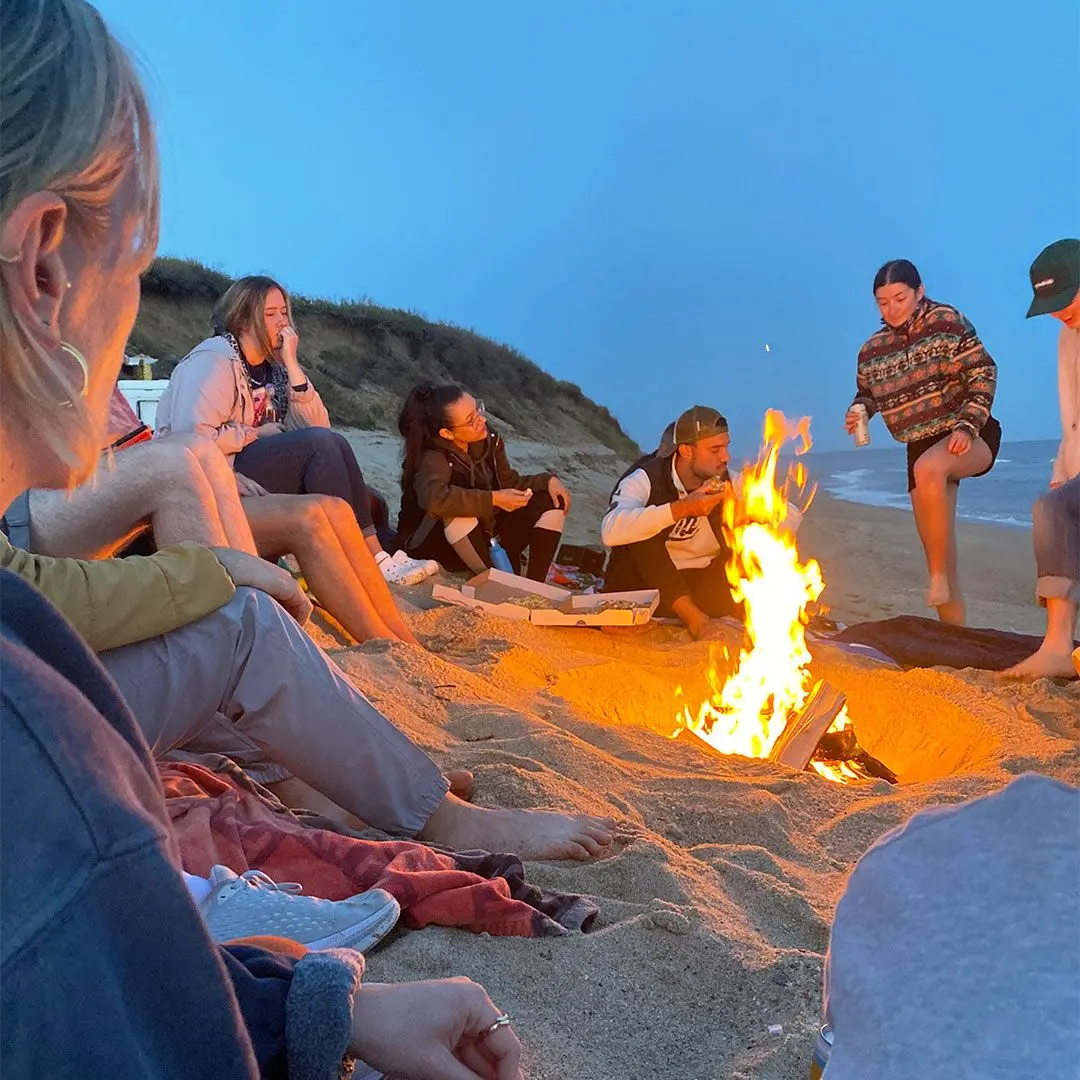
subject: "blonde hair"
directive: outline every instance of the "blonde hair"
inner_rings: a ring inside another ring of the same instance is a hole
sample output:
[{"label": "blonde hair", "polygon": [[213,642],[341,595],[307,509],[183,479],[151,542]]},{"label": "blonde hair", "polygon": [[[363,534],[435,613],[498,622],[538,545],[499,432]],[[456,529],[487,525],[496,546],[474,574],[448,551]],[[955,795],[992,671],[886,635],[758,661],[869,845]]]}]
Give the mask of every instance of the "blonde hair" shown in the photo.
[{"label": "blonde hair", "polygon": [[[0,222],[31,194],[46,190],[65,200],[70,230],[93,241],[102,238],[109,226],[111,206],[124,181],[134,179],[137,220],[132,256],[156,249],[159,218],[158,159],[147,99],[130,57],[110,33],[97,10],[83,0],[2,0],[0,7]],[[99,452],[99,424],[89,416],[82,398],[82,372],[71,377],[70,368],[44,349],[13,310],[5,289],[0,288],[0,357],[7,401],[14,395],[16,407],[28,425],[73,472],[80,472]],[[57,424],[57,404],[71,402],[63,411],[64,424]]]},{"label": "blonde hair", "polygon": [[285,301],[289,322],[293,322],[291,299],[287,290],[277,281],[267,276],[255,275],[241,278],[234,282],[217,302],[212,313],[212,326],[216,334],[230,333],[239,340],[244,333],[250,333],[258,344],[263,356],[248,359],[255,364],[274,354],[275,346],[266,328],[264,313],[266,298],[273,289],[280,290]]}]

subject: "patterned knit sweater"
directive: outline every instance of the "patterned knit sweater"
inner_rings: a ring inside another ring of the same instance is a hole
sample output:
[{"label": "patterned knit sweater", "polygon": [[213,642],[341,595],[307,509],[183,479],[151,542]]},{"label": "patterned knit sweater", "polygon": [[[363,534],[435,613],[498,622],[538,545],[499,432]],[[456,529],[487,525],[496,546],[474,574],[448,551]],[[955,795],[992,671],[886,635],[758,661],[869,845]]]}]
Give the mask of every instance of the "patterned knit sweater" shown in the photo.
[{"label": "patterned knit sweater", "polygon": [[879,411],[891,434],[899,441],[906,443],[958,430],[975,438],[989,418],[996,388],[996,364],[984,347],[970,321],[954,307],[923,298],[908,321],[897,329],[884,324],[860,349],[857,368],[857,394],[853,403],[865,405],[871,415]]}]

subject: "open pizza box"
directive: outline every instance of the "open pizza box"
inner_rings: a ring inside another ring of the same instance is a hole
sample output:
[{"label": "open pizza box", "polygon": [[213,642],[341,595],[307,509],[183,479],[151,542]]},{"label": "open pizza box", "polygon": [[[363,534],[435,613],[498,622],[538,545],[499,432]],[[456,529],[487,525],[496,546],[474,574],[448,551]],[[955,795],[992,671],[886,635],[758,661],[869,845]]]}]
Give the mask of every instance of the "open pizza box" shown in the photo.
[{"label": "open pizza box", "polygon": [[490,569],[474,577],[459,588],[437,584],[433,589],[432,598],[518,621],[530,621],[537,625],[562,626],[626,626],[643,624],[649,621],[659,602],[659,592],[655,590],[593,594],[578,594],[496,569]]}]

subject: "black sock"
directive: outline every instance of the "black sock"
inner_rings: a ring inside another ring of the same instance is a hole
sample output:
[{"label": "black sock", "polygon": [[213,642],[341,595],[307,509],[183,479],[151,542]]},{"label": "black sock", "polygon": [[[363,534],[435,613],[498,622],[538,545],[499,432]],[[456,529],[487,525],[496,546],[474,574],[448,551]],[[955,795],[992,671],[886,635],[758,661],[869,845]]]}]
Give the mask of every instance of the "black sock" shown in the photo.
[{"label": "black sock", "polygon": [[539,527],[533,527],[530,536],[527,577],[532,580],[544,582],[562,536],[561,532]]}]

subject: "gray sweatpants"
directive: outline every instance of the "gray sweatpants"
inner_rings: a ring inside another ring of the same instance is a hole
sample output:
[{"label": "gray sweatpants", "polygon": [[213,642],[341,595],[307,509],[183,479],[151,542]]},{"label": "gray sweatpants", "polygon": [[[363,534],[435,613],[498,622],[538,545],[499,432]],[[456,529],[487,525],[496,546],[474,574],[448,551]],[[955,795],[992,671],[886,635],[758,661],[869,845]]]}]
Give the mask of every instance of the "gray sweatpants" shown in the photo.
[{"label": "gray sweatpants", "polygon": [[434,762],[383,716],[352,684],[284,610],[266,594],[242,587],[227,605],[196,622],[168,634],[99,654],[133,712],[155,756],[177,748],[228,755],[244,767],[265,766],[268,760],[289,771],[256,769],[260,782],[272,782],[291,773],[373,827],[395,835],[415,836],[444,798],[449,786]]}]

